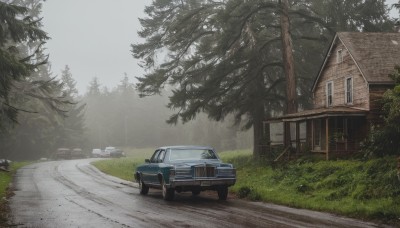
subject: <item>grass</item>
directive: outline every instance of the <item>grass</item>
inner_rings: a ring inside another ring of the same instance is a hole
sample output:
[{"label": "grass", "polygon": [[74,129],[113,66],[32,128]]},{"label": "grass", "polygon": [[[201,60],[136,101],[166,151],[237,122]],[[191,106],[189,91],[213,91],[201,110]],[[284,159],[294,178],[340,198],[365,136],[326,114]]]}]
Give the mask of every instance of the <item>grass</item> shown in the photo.
[{"label": "grass", "polygon": [[253,165],[257,163],[249,163],[251,156],[246,160],[241,158],[237,171],[237,184],[230,189],[241,198],[247,198],[251,200],[270,202],[295,207],[335,213],[361,218],[397,221],[400,216],[400,183],[396,174],[396,160],[393,156],[365,161],[357,160],[323,161],[310,162],[306,161],[297,161],[289,164],[277,166]]},{"label": "grass", "polygon": [[8,188],[10,183],[12,180],[12,175],[15,174],[16,170],[26,165],[30,164],[30,162],[12,162],[10,165],[10,172],[0,172],[0,199],[3,200],[6,196],[7,192],[7,188]]},{"label": "grass", "polygon": [[[222,160],[234,164],[237,170],[237,183],[229,189],[240,198],[245,198],[249,200],[275,203],[294,207],[334,213],[358,218],[375,219],[399,223],[400,213],[400,182],[396,173],[396,157],[377,158],[365,161],[359,160],[315,161],[308,159],[299,160],[284,164],[267,165],[261,161],[254,161],[249,150],[241,151],[226,151],[218,153]],[[128,180],[132,180],[135,167],[143,162],[145,158],[149,158],[153,152],[151,148],[144,150],[131,150],[126,158],[97,161],[94,165],[106,173]]]},{"label": "grass", "polygon": [[127,157],[123,158],[119,158],[103,160],[93,162],[93,165],[101,171],[107,174],[129,181],[133,181],[134,177],[133,174],[135,169],[137,165],[142,164],[146,158],[150,158],[154,151],[154,149],[141,149],[127,148],[123,148],[124,151]]}]

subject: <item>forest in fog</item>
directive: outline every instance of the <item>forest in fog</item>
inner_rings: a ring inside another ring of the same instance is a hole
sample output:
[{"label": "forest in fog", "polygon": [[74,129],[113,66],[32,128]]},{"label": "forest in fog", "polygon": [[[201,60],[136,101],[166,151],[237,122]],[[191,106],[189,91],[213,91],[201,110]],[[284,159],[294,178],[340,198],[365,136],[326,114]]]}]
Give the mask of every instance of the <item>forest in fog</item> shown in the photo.
[{"label": "forest in fog", "polygon": [[[156,96],[140,98],[135,90],[134,85],[127,75],[121,77],[121,81],[116,87],[110,88],[103,86],[95,76],[90,83],[84,95],[79,95],[76,87],[76,83],[71,69],[67,66],[60,73],[60,77],[63,84],[60,89],[72,102],[63,106],[68,112],[61,115],[54,113],[40,111],[36,113],[20,113],[17,124],[10,128],[8,134],[14,137],[0,137],[0,150],[3,156],[12,159],[35,159],[43,157],[48,158],[60,147],[73,148],[81,148],[89,154],[94,147],[103,149],[107,146],[114,146],[122,148],[152,148],[160,146],[180,144],[201,145],[210,145],[219,150],[242,148],[249,148],[251,144],[251,132],[242,132],[239,126],[234,126],[232,120],[228,118],[222,122],[212,122],[204,115],[200,115],[195,120],[185,124],[170,125],[165,122],[172,113],[166,106],[168,98],[168,90],[161,96]],[[43,67],[42,71],[50,75],[50,67]],[[42,104],[31,101],[34,107]],[[3,136],[7,135],[3,132]]]},{"label": "forest in fog", "polygon": [[188,123],[184,124],[179,123],[175,125],[167,124],[166,121],[172,113],[166,106],[168,102],[168,95],[171,91],[165,90],[161,96],[155,96],[140,98],[128,76],[125,75],[117,87],[113,88],[102,87],[97,78],[93,78],[89,86],[86,94],[82,100],[86,104],[85,125],[87,129],[88,142],[90,142],[89,147],[96,148],[103,148],[110,145],[124,147],[131,147],[142,148],[169,145],[188,145],[210,145],[220,150],[240,148],[247,148],[251,146],[251,137],[250,133],[242,132],[239,126],[234,126],[231,118],[228,118],[222,122],[211,121],[204,115],[200,115],[194,120]]},{"label": "forest in fog", "polygon": [[[10,0],[1,2],[0,27],[0,158],[17,159],[34,159],[51,156],[58,147],[81,148],[88,153],[94,148],[110,146],[125,148],[145,148],[179,144],[209,145],[219,150],[246,148],[258,148],[263,139],[263,119],[286,112],[288,104],[301,110],[312,106],[310,89],[322,63],[331,41],[337,31],[378,32],[392,32],[397,21],[388,14],[392,8],[400,9],[400,4],[389,5],[385,0],[322,1],[318,0],[305,0],[289,1],[288,14],[282,14],[280,1],[271,0],[249,1],[234,0],[222,1],[155,1],[144,10],[148,17],[138,19],[143,27],[138,32],[143,42],[133,41],[130,50],[134,58],[139,59],[146,73],[142,75],[108,75],[108,77],[121,78],[118,85],[105,85],[95,76],[87,86],[87,90],[78,92],[75,81],[86,75],[74,75],[74,69],[65,64],[64,69],[52,69],[51,60],[43,45],[52,36],[44,31],[41,20],[42,0]],[[290,35],[292,47],[291,68],[284,64],[282,52],[283,47],[281,34]],[[288,102],[285,71],[290,68],[295,84],[291,87],[294,95],[292,102]],[[282,33],[281,18],[286,18],[287,31]],[[165,59],[159,58],[160,53],[165,54]],[[147,95],[142,99],[139,95]]]}]

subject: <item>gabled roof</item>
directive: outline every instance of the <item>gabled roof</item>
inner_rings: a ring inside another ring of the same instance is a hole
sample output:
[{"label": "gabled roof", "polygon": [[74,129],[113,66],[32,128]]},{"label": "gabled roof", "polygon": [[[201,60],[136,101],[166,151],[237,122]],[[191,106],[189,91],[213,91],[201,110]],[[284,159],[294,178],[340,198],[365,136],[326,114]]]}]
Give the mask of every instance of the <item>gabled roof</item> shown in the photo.
[{"label": "gabled roof", "polygon": [[312,90],[314,91],[316,85],[322,73],[334,46],[339,41],[343,43],[348,52],[356,64],[365,80],[370,84],[391,84],[394,82],[387,76],[392,73],[393,73],[395,65],[400,65],[400,33],[372,33],[350,32],[340,32],[335,35],[325,60],[315,81]]}]

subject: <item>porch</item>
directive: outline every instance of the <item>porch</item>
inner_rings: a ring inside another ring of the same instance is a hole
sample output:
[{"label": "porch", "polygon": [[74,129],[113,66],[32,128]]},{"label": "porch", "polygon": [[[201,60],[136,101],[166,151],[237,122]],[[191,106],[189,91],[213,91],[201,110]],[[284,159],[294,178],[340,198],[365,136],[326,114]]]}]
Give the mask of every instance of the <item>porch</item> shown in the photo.
[{"label": "porch", "polygon": [[[293,156],[297,157],[307,153],[321,154],[327,160],[334,157],[341,157],[353,154],[360,149],[360,143],[365,137],[368,130],[368,126],[366,117],[367,111],[346,107],[329,108],[310,110],[300,112],[276,118],[272,118],[264,121],[264,144],[260,144],[264,156],[270,157],[275,157],[274,160],[278,160],[282,158]],[[290,128],[290,139],[284,130]],[[275,153],[280,150],[279,156]]]}]

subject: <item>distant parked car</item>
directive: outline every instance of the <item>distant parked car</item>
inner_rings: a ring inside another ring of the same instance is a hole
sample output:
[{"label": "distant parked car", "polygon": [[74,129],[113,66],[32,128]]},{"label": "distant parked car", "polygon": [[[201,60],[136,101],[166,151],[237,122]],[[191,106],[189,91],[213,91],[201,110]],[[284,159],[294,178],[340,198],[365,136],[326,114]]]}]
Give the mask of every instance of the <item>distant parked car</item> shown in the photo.
[{"label": "distant parked car", "polygon": [[71,157],[71,150],[68,148],[58,148],[55,154],[55,159],[70,159]]},{"label": "distant parked car", "polygon": [[134,176],[139,185],[140,194],[146,195],[150,188],[155,188],[162,189],[162,195],[165,200],[173,200],[175,192],[180,192],[191,191],[193,195],[198,195],[202,191],[209,190],[213,190],[217,191],[220,200],[226,200],[228,193],[228,187],[234,185],[236,181],[236,171],[231,163],[222,163],[212,147],[186,146],[159,147],[150,159],[145,160],[146,163],[137,167]]},{"label": "distant parked car", "polygon": [[113,147],[109,146],[110,147],[106,147],[102,154],[102,157],[110,157],[112,151],[113,151],[117,148]]},{"label": "distant parked car", "polygon": [[82,149],[80,148],[74,148],[71,152],[71,158],[84,158],[85,156],[85,154],[84,154]]},{"label": "distant parked car", "polygon": [[5,171],[9,172],[9,167],[11,163],[11,161],[6,159],[0,159],[0,171]]},{"label": "distant parked car", "polygon": [[117,158],[121,157],[125,157],[125,154],[123,150],[119,149],[115,149],[111,151],[110,152],[110,157],[117,157]]},{"label": "distant parked car", "polygon": [[92,152],[92,157],[101,157],[102,155],[102,150],[100,149],[93,149]]}]

